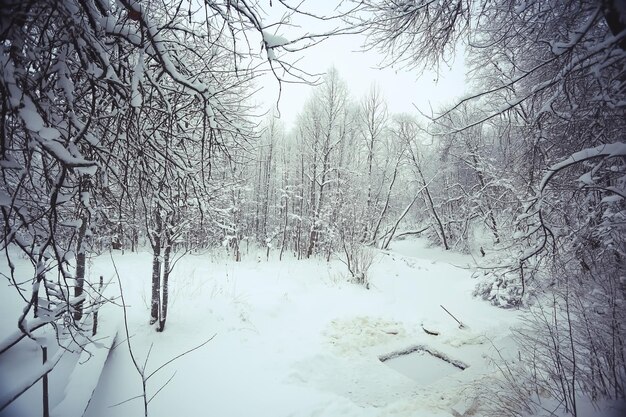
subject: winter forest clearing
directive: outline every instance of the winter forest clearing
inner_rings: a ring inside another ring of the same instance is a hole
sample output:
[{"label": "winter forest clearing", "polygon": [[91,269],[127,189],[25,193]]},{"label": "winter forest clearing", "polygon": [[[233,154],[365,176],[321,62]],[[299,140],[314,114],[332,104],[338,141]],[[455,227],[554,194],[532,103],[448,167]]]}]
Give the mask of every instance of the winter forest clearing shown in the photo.
[{"label": "winter forest clearing", "polygon": [[[497,308],[471,297],[473,282],[468,271],[441,261],[401,255],[394,250],[378,254],[370,270],[370,290],[345,281],[345,266],[338,261],[286,259],[279,263],[275,253],[268,262],[261,253],[243,257],[241,263],[223,259],[223,254],[188,255],[178,264],[170,284],[170,308],[167,331],[157,334],[147,325],[149,282],[140,278],[150,257],[147,253],[116,255],[115,261],[124,286],[132,348],[137,358],[142,364],[152,348],[146,369],[150,373],[173,357],[215,336],[209,343],[160,371],[147,385],[150,397],[175,374],[174,378],[149,405],[149,415],[217,415],[221,416],[274,415],[448,415],[453,408],[465,412],[480,391],[474,384],[491,371],[487,358],[494,346],[511,350],[509,326],[516,321],[518,313],[511,310],[500,313]],[[111,353],[86,416],[142,415],[143,405],[140,399],[109,408],[141,393],[141,380],[131,361],[121,328],[117,346]],[[378,358],[416,345],[424,345],[466,365],[467,369],[426,385],[416,383],[381,362]],[[101,309],[99,321],[104,327],[108,321],[121,321],[116,307],[106,306]],[[400,241],[397,250],[402,253],[419,255],[421,246],[414,241]],[[107,256],[95,258],[92,269],[95,273],[111,271],[111,259]],[[33,389],[30,398],[15,402],[15,407],[40,406],[40,390]],[[441,307],[440,303],[459,315],[468,327],[462,329]],[[472,257],[447,257],[459,262],[470,262]],[[64,396],[61,390],[50,399],[52,403]],[[2,368],[10,373],[16,361]],[[425,333],[422,327],[440,334],[436,336]]]},{"label": "winter forest clearing", "polygon": [[[28,2],[11,0],[0,2],[0,210],[2,214],[0,309],[0,416],[443,416],[619,416],[626,412],[626,6],[622,0],[547,1],[389,0],[344,1],[234,0],[225,1],[63,0]],[[453,79],[460,66],[463,80]]]}]

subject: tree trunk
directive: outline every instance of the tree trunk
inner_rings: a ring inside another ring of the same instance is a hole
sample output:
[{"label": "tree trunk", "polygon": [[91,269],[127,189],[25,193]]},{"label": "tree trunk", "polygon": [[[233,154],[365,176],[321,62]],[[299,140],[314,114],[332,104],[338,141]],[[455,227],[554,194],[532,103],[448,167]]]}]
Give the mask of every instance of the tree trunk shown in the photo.
[{"label": "tree trunk", "polygon": [[161,252],[161,233],[162,225],[160,215],[159,213],[155,213],[155,217],[156,229],[153,233],[152,246],[153,251],[152,278],[151,312],[151,317],[150,324],[153,324],[159,320],[160,301],[161,273],[161,262],[160,258]]},{"label": "tree trunk", "polygon": [[286,242],[287,229],[288,223],[288,212],[289,202],[287,198],[285,198],[284,211],[283,232],[282,240],[281,244],[281,248],[279,256],[279,261],[281,261],[285,246]]},{"label": "tree trunk", "polygon": [[432,213],[437,223],[443,245],[444,245],[445,250],[449,250],[449,248],[444,228],[442,223],[438,215],[436,210],[426,182],[420,167],[416,163],[416,167],[420,176],[423,185],[423,189],[425,193]]},{"label": "tree trunk", "polygon": [[[315,178],[312,182],[311,201],[311,206],[313,209],[313,216],[311,222],[311,226],[309,236],[309,243],[307,247],[306,257],[308,258],[312,255],[315,245],[317,241],[317,224],[318,208],[319,200],[316,204],[315,191]],[[313,175],[316,176],[315,164],[314,169]],[[320,201],[321,197],[322,190],[320,190]]]},{"label": "tree trunk", "polygon": [[[50,417],[49,408],[49,388],[48,373],[44,373],[42,381],[42,397],[43,405],[42,403],[43,409],[43,417]],[[42,346],[42,360],[44,367],[48,361],[47,354],[47,347]]]},{"label": "tree trunk", "polygon": [[304,165],[304,154],[302,154],[301,159],[301,185],[299,195],[299,218],[297,228],[297,235],[295,243],[295,247],[297,255],[297,259],[300,260],[302,257],[302,250],[301,246],[302,236],[302,224],[304,213],[304,186],[305,182]]},{"label": "tree trunk", "polygon": [[[371,139],[368,145],[368,149],[367,164],[368,168],[367,191],[367,197],[365,211],[365,216],[363,236],[362,241],[366,241],[370,232],[369,229],[370,224],[369,223],[371,217],[372,197],[372,184],[373,180],[372,176],[373,168],[373,154],[375,138],[372,133]],[[376,240],[373,236],[371,240]]]},{"label": "tree trunk", "polygon": [[424,190],[427,197],[428,202],[434,217],[438,225],[442,242],[446,251],[450,249],[447,242],[446,234],[441,221],[437,213],[432,199],[428,188],[424,182]]},{"label": "tree trunk", "polygon": [[261,208],[259,199],[261,191],[262,173],[262,162],[260,157],[258,164],[258,171],[257,175],[258,181],[255,187],[256,189],[256,209],[254,225],[256,239],[258,242],[261,235],[260,228],[260,212]]},{"label": "tree trunk", "polygon": [[406,215],[415,202],[418,198],[422,190],[419,191],[414,198],[398,218],[395,223],[391,230],[387,239],[382,243],[381,249],[386,250],[394,236],[396,230],[402,220]]},{"label": "tree trunk", "polygon": [[164,330],[166,322],[168,305],[169,293],[169,288],[168,286],[170,270],[170,262],[172,246],[172,242],[168,241],[164,251],[163,272],[162,290],[161,291],[162,299],[160,309],[159,325],[157,329],[158,332],[162,332]]},{"label": "tree trunk", "polygon": [[[495,239],[495,243],[498,244],[500,241],[498,229],[496,221],[493,213],[493,209],[487,195],[485,198],[485,203],[487,207],[488,212],[487,214],[490,225],[487,226],[491,229]],[[486,182],[482,171],[478,168],[479,164],[476,156],[477,150],[473,149],[472,152],[472,157],[474,164],[474,169],[477,175],[482,192],[484,193],[486,189]]]},{"label": "tree trunk", "polygon": [[97,295],[96,304],[96,308],[93,314],[92,335],[92,337],[96,335],[97,334],[98,322],[98,312],[100,305],[99,305],[102,299],[103,282],[103,278],[102,274],[99,278],[98,297]]},{"label": "tree trunk", "polygon": [[319,196],[316,207],[315,206],[310,235],[309,244],[307,251],[307,258],[311,257],[319,239],[320,232],[318,228],[318,222],[323,206],[323,201],[328,171],[329,171],[330,153],[330,132],[326,139],[324,150],[324,157],[322,169],[323,169],[319,191]]},{"label": "tree trunk", "polygon": [[270,140],[267,159],[265,162],[265,176],[263,205],[263,216],[262,235],[266,238],[268,234],[267,230],[267,226],[269,214],[270,204],[271,173],[273,152],[273,142],[274,141]]},{"label": "tree trunk", "polygon": [[398,168],[400,160],[399,158],[394,169],[393,177],[388,189],[384,206],[380,213],[377,221],[372,232],[371,244],[376,244],[377,236],[380,229],[380,226],[389,206],[390,198],[391,193],[397,177]]},{"label": "tree trunk", "polygon": [[[78,297],[82,295],[84,290],[84,283],[86,264],[86,256],[83,244],[86,233],[88,218],[88,214],[82,216],[81,223],[78,233],[77,244],[76,268],[74,292],[74,296]],[[75,307],[73,316],[74,320],[78,322],[82,319],[83,302],[79,302]]]},{"label": "tree trunk", "polygon": [[[84,282],[86,266],[86,257],[84,243],[87,229],[90,219],[90,212],[86,202],[83,201],[84,207],[81,208],[82,214],[80,218],[81,220],[81,224],[79,228],[76,246],[76,268],[74,292],[74,296],[78,297],[82,295],[84,290]],[[91,181],[88,175],[82,175],[80,182],[81,197],[85,193],[89,193],[91,188]],[[73,316],[75,321],[80,321],[82,318],[83,302],[81,302],[76,305]]]}]

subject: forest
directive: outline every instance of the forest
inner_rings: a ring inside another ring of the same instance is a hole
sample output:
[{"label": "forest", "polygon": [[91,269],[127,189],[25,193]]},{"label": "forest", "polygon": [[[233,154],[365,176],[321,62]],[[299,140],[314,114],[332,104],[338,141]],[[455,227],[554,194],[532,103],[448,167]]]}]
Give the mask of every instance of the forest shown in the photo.
[{"label": "forest", "polygon": [[[335,2],[276,0],[6,0],[0,3],[0,204],[2,232],[0,239],[0,416],[216,415],[319,416],[617,416],[626,410],[626,5],[623,0],[346,0]],[[353,94],[350,75],[331,66],[322,74],[311,73],[299,60],[333,37],[362,36],[361,53],[377,54],[381,67],[408,70],[418,79],[425,71],[438,71],[463,54],[468,88],[460,99],[432,108],[399,113],[390,112],[385,90],[374,81],[366,94]],[[295,121],[288,126],[281,118],[281,95],[298,83],[311,86]],[[415,354],[441,363],[412,364],[420,376],[433,371],[437,382],[425,382],[389,369],[392,361]],[[265,109],[258,101],[261,79],[269,78],[278,98]],[[439,365],[452,366],[459,373],[439,374]]]}]

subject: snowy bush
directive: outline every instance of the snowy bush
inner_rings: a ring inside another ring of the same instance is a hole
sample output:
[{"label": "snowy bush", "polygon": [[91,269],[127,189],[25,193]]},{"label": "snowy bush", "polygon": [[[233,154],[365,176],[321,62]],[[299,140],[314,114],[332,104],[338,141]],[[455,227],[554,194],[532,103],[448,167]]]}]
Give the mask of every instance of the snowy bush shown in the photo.
[{"label": "snowy bush", "polygon": [[479,281],[474,290],[473,295],[480,297],[494,305],[499,307],[506,308],[516,307],[522,304],[523,293],[522,289],[521,280],[518,274],[512,273],[500,273],[497,271],[490,271]]},{"label": "snowy bush", "polygon": [[496,268],[486,271],[479,279],[473,292],[473,296],[479,297],[491,303],[492,305],[503,308],[513,308],[532,304],[534,297],[537,293],[539,284],[535,277],[537,270],[518,266],[517,268]]},{"label": "snowy bush", "polygon": [[548,286],[545,269],[542,265],[542,258],[524,262],[519,261],[520,254],[513,254],[504,252],[491,257],[486,258],[485,265],[490,265],[479,278],[476,272],[473,277],[478,277],[478,281],[473,292],[473,296],[480,297],[498,307],[505,308],[519,307],[530,304],[538,291]]},{"label": "snowy bush", "polygon": [[345,259],[341,259],[347,266],[353,281],[358,284],[364,286],[369,290],[369,283],[368,272],[375,259],[375,254],[374,250],[360,243],[348,243],[344,241],[343,246]]}]

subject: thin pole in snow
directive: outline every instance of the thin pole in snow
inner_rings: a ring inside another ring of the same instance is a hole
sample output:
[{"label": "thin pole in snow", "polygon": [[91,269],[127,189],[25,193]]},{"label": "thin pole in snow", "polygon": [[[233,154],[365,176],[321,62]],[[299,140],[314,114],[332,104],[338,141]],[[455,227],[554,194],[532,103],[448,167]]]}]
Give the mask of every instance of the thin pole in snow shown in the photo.
[{"label": "thin pole in snow", "polygon": [[459,324],[459,328],[463,328],[465,327],[463,323],[461,322],[452,314],[442,305],[439,306],[447,313]]},{"label": "thin pole in snow", "polygon": [[[48,386],[48,375],[46,372],[43,376],[43,399],[42,397],[43,403],[43,417],[49,417],[49,409]],[[42,352],[43,364],[45,365],[47,361],[47,347],[42,346]]]}]

